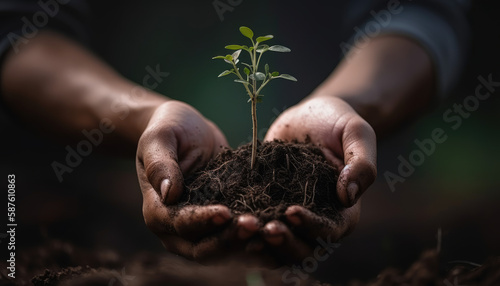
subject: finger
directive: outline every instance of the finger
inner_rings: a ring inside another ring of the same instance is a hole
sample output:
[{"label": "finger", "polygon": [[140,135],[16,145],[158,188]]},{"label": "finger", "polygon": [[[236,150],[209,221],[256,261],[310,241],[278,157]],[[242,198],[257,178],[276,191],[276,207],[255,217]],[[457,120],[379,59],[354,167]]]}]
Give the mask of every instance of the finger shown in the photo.
[{"label": "finger", "polygon": [[180,237],[191,241],[195,241],[203,237],[213,233],[220,229],[220,227],[228,223],[232,217],[231,213],[226,206],[218,205],[213,205],[209,206],[188,206],[182,207],[174,217],[173,225],[176,232]]},{"label": "finger", "polygon": [[345,167],[343,158],[340,158],[337,156],[335,154],[330,148],[326,148],[322,146],[321,148],[326,159],[338,170],[341,170]]},{"label": "finger", "polygon": [[211,154],[207,151],[208,149],[201,146],[197,148],[192,148],[185,154],[181,154],[181,161],[179,165],[181,172],[187,176],[192,173],[201,168],[209,161]]},{"label": "finger", "polygon": [[340,214],[336,222],[323,216],[320,216],[300,206],[289,206],[285,212],[286,218],[295,233],[299,235],[307,241],[314,243],[318,237],[325,238],[329,236],[334,240],[338,240],[343,232],[345,231],[341,222],[342,219]]},{"label": "finger", "polygon": [[376,138],[375,133],[369,124],[361,118],[357,118],[347,123],[342,134],[342,142],[345,166],[341,171],[337,185],[337,193],[342,204],[347,207],[353,206],[362,194],[374,181],[376,177]]},{"label": "finger", "polygon": [[177,141],[173,130],[153,131],[142,137],[139,143],[138,159],[144,168],[147,179],[152,186],[159,194],[162,202],[167,205],[175,203],[182,193],[183,187],[183,176],[178,163],[177,154]]},{"label": "finger", "polygon": [[264,226],[262,234],[264,239],[271,248],[271,251],[275,252],[285,263],[290,264],[301,261],[302,260],[311,254],[311,247],[294,235],[288,227],[281,221],[274,220],[268,223]]},{"label": "finger", "polygon": [[[150,230],[156,234],[169,233],[175,233],[171,223],[171,213],[167,207],[163,203],[159,195],[153,188],[150,184],[146,184],[149,186],[144,186],[141,182],[141,188],[143,192],[143,214],[145,223]],[[141,173],[143,177],[146,174]]]},{"label": "finger", "polygon": [[250,264],[261,265],[262,260],[267,261],[270,259],[263,259],[262,254],[263,243],[259,241],[260,237],[256,236],[259,230],[259,221],[255,216],[249,215],[242,215],[228,224],[224,225],[223,229],[214,232],[210,235],[205,236],[199,241],[189,243],[189,249],[184,248],[184,250],[189,250],[189,257],[199,262],[207,262],[214,263],[218,261],[224,261],[226,264],[228,260],[243,261]]},{"label": "finger", "polygon": [[215,142],[212,147],[212,156],[215,156],[225,150],[223,149],[225,148],[230,148],[230,146],[226,138],[222,132],[212,121],[208,120],[207,121],[214,135],[214,142]]},{"label": "finger", "polygon": [[190,259],[198,261],[204,261],[213,260],[215,256],[221,258],[224,254],[236,249],[237,242],[241,245],[240,249],[244,249],[243,246],[244,243],[236,238],[237,234],[237,229],[235,224],[231,224],[219,231],[207,236],[200,240],[196,241],[188,240],[176,234],[158,234],[163,244],[168,251],[178,254]]},{"label": "finger", "polygon": [[350,208],[339,210],[339,216],[333,220],[317,215],[310,211],[300,206],[290,206],[285,212],[286,219],[290,224],[294,232],[299,234],[307,240],[316,243],[318,238],[329,239],[333,241],[337,241],[351,232],[359,220],[360,201],[357,204]]},{"label": "finger", "polygon": [[252,215],[248,214],[245,214],[238,217],[237,224],[238,234],[237,232],[238,239],[242,240],[246,240],[255,235],[259,230],[260,226],[260,222],[258,218]]},{"label": "finger", "polygon": [[247,242],[247,240],[238,239],[240,227],[237,222],[228,225],[221,231],[208,236],[197,242],[192,244],[192,255],[195,260],[202,262],[212,261],[221,259],[227,261],[228,256],[234,257],[239,256],[246,252],[245,246]]}]

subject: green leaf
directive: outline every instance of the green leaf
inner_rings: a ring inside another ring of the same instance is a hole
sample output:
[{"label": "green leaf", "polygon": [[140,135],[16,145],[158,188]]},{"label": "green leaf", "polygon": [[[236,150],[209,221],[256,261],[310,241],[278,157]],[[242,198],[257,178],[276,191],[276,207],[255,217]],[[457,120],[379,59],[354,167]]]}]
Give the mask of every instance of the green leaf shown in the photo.
[{"label": "green leaf", "polygon": [[261,103],[263,100],[260,96],[256,98],[256,102],[259,103]]},{"label": "green leaf", "polygon": [[230,64],[232,64],[232,61],[233,59],[232,55],[226,55],[224,59],[224,61]]},{"label": "green leaf", "polygon": [[276,72],[272,72],[272,76],[275,77],[279,76],[279,72],[275,71]]},{"label": "green leaf", "polygon": [[255,50],[259,53],[262,53],[268,50],[269,50],[270,47],[269,46],[264,44],[265,45],[261,45]]},{"label": "green leaf", "polygon": [[269,73],[269,65],[267,64],[265,64],[265,75],[267,76]]},{"label": "green leaf", "polygon": [[257,72],[254,74],[250,75],[250,78],[254,79],[255,77],[255,80],[260,81],[261,81],[265,80],[266,76],[261,72]]},{"label": "green leaf", "polygon": [[256,39],[257,43],[260,43],[274,38],[274,36],[272,35],[265,35],[267,36],[263,36],[259,37]]},{"label": "green leaf", "polygon": [[243,26],[239,28],[239,29],[243,36],[244,36],[250,39],[253,39],[254,34],[252,30],[250,28]]},{"label": "green leaf", "polygon": [[226,70],[219,75],[218,77],[222,77],[230,74],[233,73],[234,69],[230,69],[232,70]]},{"label": "green leaf", "polygon": [[288,48],[280,45],[276,45],[269,47],[270,52],[271,51],[278,52],[290,52],[292,51]]},{"label": "green leaf", "polygon": [[250,73],[250,69],[246,67],[244,69],[244,73],[247,75],[251,74]]},{"label": "green leaf", "polygon": [[226,47],[225,45],[225,49],[233,50],[237,50],[245,48],[243,47],[245,46],[237,45],[227,45]]},{"label": "green leaf", "polygon": [[236,62],[242,50],[240,49],[236,51],[232,54],[232,57],[235,62]]},{"label": "green leaf", "polygon": [[225,56],[216,56],[211,59],[225,59]]},{"label": "green leaf", "polygon": [[241,83],[247,85],[250,83],[248,82],[243,80],[237,79],[235,79],[234,82]]},{"label": "green leaf", "polygon": [[297,80],[296,78],[290,75],[286,74],[282,74],[276,77],[277,78],[282,78],[287,80],[294,81],[296,82]]}]

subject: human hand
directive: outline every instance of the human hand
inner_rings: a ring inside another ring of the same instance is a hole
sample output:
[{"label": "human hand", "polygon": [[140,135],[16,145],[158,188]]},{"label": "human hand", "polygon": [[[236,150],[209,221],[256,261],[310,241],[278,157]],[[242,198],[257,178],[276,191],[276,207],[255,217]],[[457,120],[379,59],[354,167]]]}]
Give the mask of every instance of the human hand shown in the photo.
[{"label": "human hand", "polygon": [[231,250],[244,248],[246,240],[258,231],[259,227],[257,218],[246,214],[235,219],[227,207],[220,205],[179,207],[174,205],[182,195],[184,179],[183,174],[186,175],[203,166],[224,147],[228,146],[226,139],[218,128],[192,107],[184,103],[172,100],[164,103],[156,109],[139,141],[136,162],[139,181],[143,196],[143,213],[146,224],[161,240],[166,249],[182,256],[200,261],[213,258]]},{"label": "human hand", "polygon": [[376,176],[376,136],[369,124],[364,120],[344,100],[328,95],[317,95],[285,111],[271,126],[264,140],[271,140],[278,139],[288,141],[296,139],[303,142],[308,137],[312,143],[321,147],[325,156],[340,172],[337,188],[337,194],[341,203],[347,208],[340,210],[340,219],[336,221],[320,217],[300,206],[290,206],[286,212],[286,224],[278,221],[271,221],[264,226],[264,239],[280,254],[284,255],[284,259],[299,260],[311,255],[312,251],[311,245],[316,244],[317,239],[336,241],[351,232],[359,219],[360,204],[359,199],[362,194],[373,182]]}]

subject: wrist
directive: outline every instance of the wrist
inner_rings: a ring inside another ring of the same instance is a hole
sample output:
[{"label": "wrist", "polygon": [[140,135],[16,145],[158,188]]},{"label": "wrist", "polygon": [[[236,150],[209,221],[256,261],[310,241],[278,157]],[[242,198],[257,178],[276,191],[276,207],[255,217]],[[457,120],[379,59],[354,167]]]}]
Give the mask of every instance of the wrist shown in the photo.
[{"label": "wrist", "polygon": [[60,35],[48,32],[44,32],[32,39],[20,53],[9,52],[2,65],[2,96],[7,106],[22,120],[55,137],[65,141],[76,141],[81,139],[83,131],[98,128],[104,123],[114,130],[106,136],[105,144],[118,142],[125,147],[131,149],[135,148],[139,138],[155,108],[168,99],[144,88],[138,86],[123,78],[111,68],[77,44]]},{"label": "wrist", "polygon": [[109,118],[116,127],[117,134],[120,139],[124,139],[132,145],[136,146],[140,137],[146,128],[151,118],[159,106],[171,99],[134,84],[127,84],[126,87],[121,88],[118,86],[114,86],[116,94],[110,98],[111,102],[106,106],[104,106],[102,112],[96,115],[99,118]]},{"label": "wrist", "polygon": [[434,92],[434,76],[432,64],[428,55],[421,47],[409,39],[397,36],[382,36],[371,40],[353,54],[343,60],[329,78],[315,90],[314,96],[332,96],[341,98],[349,104],[374,128],[377,133],[384,133],[393,129],[403,122],[411,120],[428,107]]},{"label": "wrist", "polygon": [[350,90],[330,89],[320,89],[315,91],[310,97],[311,99],[316,98],[334,98],[342,101],[349,105],[353,110],[373,127],[377,132],[383,124],[383,119],[390,117],[390,115],[394,113],[394,105],[388,104],[381,104],[383,101],[383,94],[375,88],[369,89],[363,89],[358,87],[355,89]]}]

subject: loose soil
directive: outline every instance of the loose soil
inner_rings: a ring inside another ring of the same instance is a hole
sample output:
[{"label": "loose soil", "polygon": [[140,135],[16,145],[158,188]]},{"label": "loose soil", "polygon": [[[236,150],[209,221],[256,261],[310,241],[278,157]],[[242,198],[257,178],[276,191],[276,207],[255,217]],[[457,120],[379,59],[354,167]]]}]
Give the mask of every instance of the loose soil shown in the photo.
[{"label": "loose soil", "polygon": [[[203,266],[176,256],[156,253],[140,253],[126,259],[113,252],[96,250],[92,251],[81,249],[60,241],[53,241],[36,249],[25,249],[19,257],[18,272],[15,280],[7,277],[4,270],[0,271],[0,285],[94,285],[113,286],[124,285],[132,286],[155,285],[215,285],[220,286],[233,285],[298,285],[295,283],[285,283],[282,279],[284,269],[269,270],[261,269],[248,269],[234,263],[223,266]],[[433,249],[423,252],[420,258],[405,270],[391,267],[384,270],[375,278],[368,281],[362,281],[354,279],[346,283],[336,283],[330,284],[317,281],[312,277],[304,281],[300,280],[300,285],[313,285],[384,286],[433,286],[464,285],[493,286],[500,285],[500,257],[491,257],[480,265],[465,261],[443,261],[438,252]],[[128,261],[125,265],[119,262]],[[84,266],[67,266],[72,265],[86,265]],[[40,253],[47,254],[40,257]],[[56,257],[65,259],[54,259]]]},{"label": "loose soil", "polygon": [[259,143],[255,169],[251,170],[251,143],[234,150],[226,149],[209,163],[204,169],[198,171],[186,179],[186,190],[181,198],[181,205],[203,205],[220,204],[228,206],[235,214],[251,213],[260,218],[264,223],[276,219],[283,219],[285,210],[292,205],[300,205],[319,215],[334,220],[338,220],[338,211],[341,207],[336,192],[336,187],[339,171],[328,162],[318,146],[294,142],[290,143],[278,141]]}]

